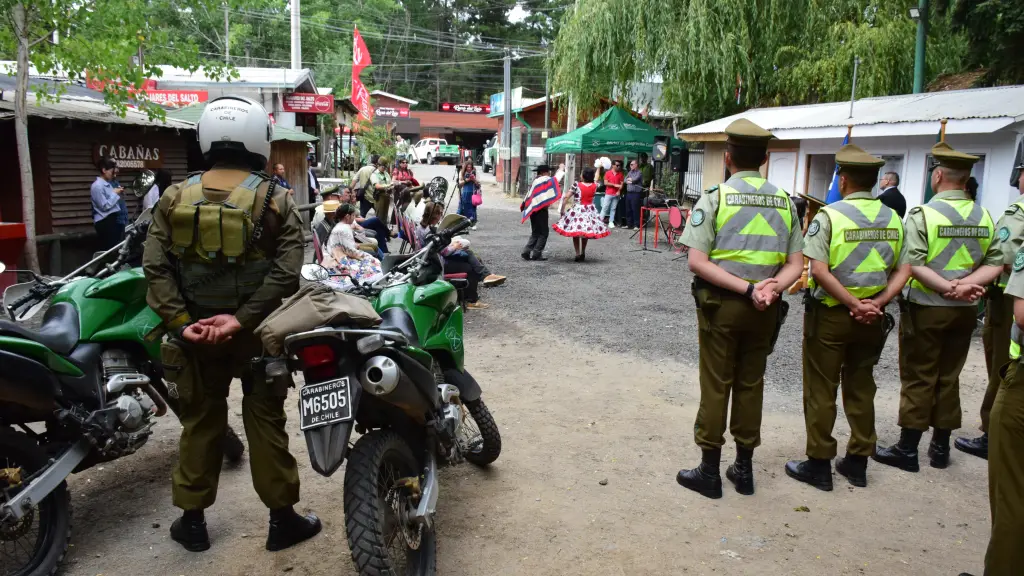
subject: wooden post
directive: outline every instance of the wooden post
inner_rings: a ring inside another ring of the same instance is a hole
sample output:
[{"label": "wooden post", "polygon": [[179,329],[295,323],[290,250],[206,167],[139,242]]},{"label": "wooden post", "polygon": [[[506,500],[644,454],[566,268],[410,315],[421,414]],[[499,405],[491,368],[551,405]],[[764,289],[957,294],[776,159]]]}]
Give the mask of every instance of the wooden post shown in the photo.
[{"label": "wooden post", "polygon": [[945,142],[946,128],[948,119],[944,118],[941,120],[940,137],[940,142]]}]

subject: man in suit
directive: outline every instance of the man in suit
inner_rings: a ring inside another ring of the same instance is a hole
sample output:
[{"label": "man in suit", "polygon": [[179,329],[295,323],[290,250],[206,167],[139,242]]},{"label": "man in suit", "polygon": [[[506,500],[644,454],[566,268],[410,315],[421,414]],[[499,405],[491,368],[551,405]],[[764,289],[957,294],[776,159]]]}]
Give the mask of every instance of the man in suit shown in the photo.
[{"label": "man in suit", "polygon": [[898,188],[899,182],[899,175],[894,172],[886,172],[879,182],[879,188],[881,191],[878,198],[883,204],[896,212],[902,220],[906,216],[906,202],[904,197]]}]

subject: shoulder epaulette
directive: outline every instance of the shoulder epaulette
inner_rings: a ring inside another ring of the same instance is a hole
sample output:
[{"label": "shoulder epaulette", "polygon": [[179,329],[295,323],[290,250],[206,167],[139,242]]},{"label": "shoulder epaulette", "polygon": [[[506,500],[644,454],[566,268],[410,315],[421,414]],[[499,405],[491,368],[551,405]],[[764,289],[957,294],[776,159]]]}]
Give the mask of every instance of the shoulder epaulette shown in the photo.
[{"label": "shoulder epaulette", "polygon": [[920,206],[915,206],[909,210],[908,215],[911,215],[922,212],[922,207]]},{"label": "shoulder epaulette", "polygon": [[1016,213],[1021,210],[1021,208],[1018,204],[1014,203],[1015,204],[1011,204],[1005,211],[1004,214],[1008,215],[1012,215]]},{"label": "shoulder epaulette", "polygon": [[719,185],[715,185],[703,191],[706,194],[710,194],[715,192],[719,190]]}]

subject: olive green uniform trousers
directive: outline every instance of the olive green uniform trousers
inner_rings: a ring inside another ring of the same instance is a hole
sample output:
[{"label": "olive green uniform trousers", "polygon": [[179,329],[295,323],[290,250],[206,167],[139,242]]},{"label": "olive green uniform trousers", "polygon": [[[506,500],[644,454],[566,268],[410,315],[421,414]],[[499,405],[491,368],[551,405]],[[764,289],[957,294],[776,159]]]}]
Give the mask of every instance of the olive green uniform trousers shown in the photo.
[{"label": "olive green uniform trousers", "polygon": [[982,432],[987,432],[989,423],[991,410],[1001,383],[1000,372],[1009,360],[1010,335],[1013,321],[1013,297],[1005,295],[999,288],[990,288],[986,300],[986,308],[983,332],[983,340],[987,370],[989,377],[980,412]]},{"label": "olive green uniform trousers", "polygon": [[162,353],[167,379],[175,384],[181,407],[180,420],[182,427],[178,463],[173,472],[173,505],[184,510],[198,510],[210,507],[215,503],[223,454],[222,441],[227,425],[229,387],[234,377],[241,377],[244,394],[242,404],[243,421],[250,452],[250,465],[254,488],[265,505],[272,510],[292,505],[299,501],[299,481],[296,461],[289,451],[284,405],[287,389],[277,390],[260,375],[254,375],[249,361],[261,354],[262,346],[255,334],[242,330],[228,342],[217,345],[196,345],[179,347],[177,352],[165,342]]},{"label": "olive green uniform trousers", "polygon": [[374,190],[374,209],[376,217],[387,226],[390,226],[390,222],[388,218],[391,202],[391,192],[386,190]]},{"label": "olive green uniform trousers", "polygon": [[837,443],[832,434],[837,414],[837,390],[842,387],[843,407],[852,432],[846,449],[848,454],[860,456],[872,456],[876,443],[874,401],[876,386],[872,370],[879,360],[885,341],[884,323],[879,320],[872,324],[863,324],[852,318],[849,309],[842,305],[829,307],[817,301],[808,304],[804,320],[803,355],[803,395],[805,422],[807,434],[806,454],[810,458],[831,460],[837,456]]},{"label": "olive green uniform trousers", "polygon": [[1024,373],[1018,361],[1008,364],[991,412],[989,426],[989,457],[988,461],[990,505],[992,520],[991,537],[985,559],[985,576],[1006,576],[1019,575],[1024,565],[1024,487]]},{"label": "olive green uniform trousers", "polygon": [[[776,302],[765,311],[758,311],[745,296],[714,288],[700,288],[695,291],[698,305],[699,341],[699,366],[701,399],[694,430],[696,444],[703,449],[715,449],[723,446],[726,422],[737,445],[752,450],[760,445],[760,428],[762,415],[764,376],[767,360],[772,350],[773,338],[779,320],[780,302]],[[732,418],[727,418],[730,400],[732,394]]]},{"label": "olive green uniform trousers", "polygon": [[959,394],[959,376],[966,361],[973,332],[976,326],[976,306],[928,306],[907,302],[901,307],[899,354],[901,393],[898,423],[901,428],[925,431],[930,427],[951,430],[960,428],[962,416]]}]

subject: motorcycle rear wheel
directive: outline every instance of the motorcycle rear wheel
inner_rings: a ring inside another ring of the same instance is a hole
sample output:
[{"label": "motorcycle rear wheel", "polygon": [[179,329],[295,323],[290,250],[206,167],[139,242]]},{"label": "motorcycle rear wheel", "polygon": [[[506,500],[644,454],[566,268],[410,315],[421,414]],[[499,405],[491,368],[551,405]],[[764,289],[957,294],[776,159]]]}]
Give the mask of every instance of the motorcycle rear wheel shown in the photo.
[{"label": "motorcycle rear wheel", "polygon": [[422,472],[422,467],[404,440],[393,431],[375,430],[361,437],[349,453],[344,482],[344,505],[347,537],[353,560],[361,576],[434,576],[436,572],[436,535],[433,529],[413,528],[411,523],[403,520],[403,511],[412,507],[407,489],[398,487],[395,483],[402,478],[418,478]]},{"label": "motorcycle rear wheel", "polygon": [[[51,576],[55,574],[68,549],[71,535],[71,509],[70,496],[66,482],[62,483],[37,505],[32,512],[17,522],[0,523],[0,576]],[[0,429],[0,469],[20,468],[24,478],[46,466],[49,458],[45,451],[27,435],[8,429]],[[32,531],[34,526],[36,534],[35,542],[21,542]],[[0,481],[0,488],[8,488],[8,481]]]}]

